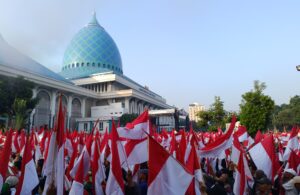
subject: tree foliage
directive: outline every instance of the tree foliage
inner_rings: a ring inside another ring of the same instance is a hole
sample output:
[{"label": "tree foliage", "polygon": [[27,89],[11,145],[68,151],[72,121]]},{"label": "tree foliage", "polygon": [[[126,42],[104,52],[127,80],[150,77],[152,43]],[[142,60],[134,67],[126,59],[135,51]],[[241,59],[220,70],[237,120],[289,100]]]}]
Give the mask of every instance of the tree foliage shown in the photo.
[{"label": "tree foliage", "polygon": [[22,77],[11,77],[1,76],[0,79],[0,115],[5,115],[9,117],[11,119],[16,113],[14,107],[14,103],[16,107],[18,104],[19,106],[20,100],[25,101],[21,104],[24,104],[26,112],[28,115],[28,111],[33,110],[36,105],[38,102],[38,98],[33,98],[33,93],[34,83],[25,79]]},{"label": "tree foliage", "polygon": [[246,126],[250,134],[250,135],[254,135],[258,130],[262,130],[263,131],[267,129],[268,124],[270,124],[271,120],[272,113],[274,109],[274,101],[269,96],[265,95],[264,95],[263,91],[266,89],[266,85],[264,82],[260,83],[259,81],[254,81],[254,90],[252,90],[242,95],[242,102],[240,105],[240,120],[241,124]]},{"label": "tree foliage", "polygon": [[295,125],[300,125],[300,96],[297,95],[293,97],[290,100],[289,104],[283,104],[280,106],[276,105],[273,113],[273,117],[272,124],[276,127],[274,128],[278,128],[282,130],[285,127],[290,128]]},{"label": "tree foliage", "polygon": [[131,122],[138,117],[138,114],[134,114],[135,113],[131,114],[123,114],[120,118],[120,126],[124,126],[128,123]]},{"label": "tree foliage", "polygon": [[225,126],[225,120],[226,112],[224,109],[224,104],[221,100],[219,96],[216,96],[215,99],[214,103],[212,104],[208,110],[204,111],[200,111],[197,115],[199,116],[200,120],[197,125],[198,127],[207,129],[210,131],[215,131],[219,128],[224,128]]}]

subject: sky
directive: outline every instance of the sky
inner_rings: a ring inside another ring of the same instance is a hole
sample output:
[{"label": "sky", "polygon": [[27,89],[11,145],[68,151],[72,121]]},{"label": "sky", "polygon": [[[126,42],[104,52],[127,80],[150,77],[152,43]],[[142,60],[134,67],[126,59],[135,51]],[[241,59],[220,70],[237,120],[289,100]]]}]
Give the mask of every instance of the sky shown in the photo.
[{"label": "sky", "polygon": [[95,11],[99,22],[113,38],[117,45],[121,54],[124,74],[142,85],[147,85],[151,90],[164,97],[168,104],[187,109],[190,103],[197,102],[204,105],[208,108],[214,101],[214,96],[220,96],[227,111],[238,111],[242,99],[241,95],[252,89],[254,80],[258,80],[266,83],[267,87],[265,94],[270,95],[277,105],[288,103],[290,98],[300,93],[300,72],[296,72],[296,65],[300,64],[300,0],[253,0],[249,1],[233,0],[160,0],[143,1],[137,0],[42,0],[0,0],[0,33],[7,42],[11,45],[50,69],[58,73],[61,69],[64,52],[73,36],[90,20],[93,11]]}]

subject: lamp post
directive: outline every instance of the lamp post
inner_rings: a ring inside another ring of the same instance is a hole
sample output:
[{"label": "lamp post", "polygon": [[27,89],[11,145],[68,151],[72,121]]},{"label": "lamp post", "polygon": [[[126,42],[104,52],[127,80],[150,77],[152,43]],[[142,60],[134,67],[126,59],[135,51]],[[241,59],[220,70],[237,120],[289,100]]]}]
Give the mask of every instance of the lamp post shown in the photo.
[{"label": "lamp post", "polygon": [[296,67],[297,71],[300,71],[300,65],[297,65]]}]

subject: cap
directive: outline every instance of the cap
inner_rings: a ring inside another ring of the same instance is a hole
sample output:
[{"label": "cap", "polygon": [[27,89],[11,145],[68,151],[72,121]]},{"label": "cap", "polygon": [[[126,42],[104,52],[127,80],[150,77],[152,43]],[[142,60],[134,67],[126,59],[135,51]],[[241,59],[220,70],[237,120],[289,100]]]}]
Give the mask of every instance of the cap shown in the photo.
[{"label": "cap", "polygon": [[294,176],[298,175],[297,174],[293,169],[289,168],[290,169],[285,169],[284,172],[292,174]]},{"label": "cap", "polygon": [[258,180],[257,181],[258,184],[267,184],[271,185],[272,184],[271,180],[270,180],[266,177],[264,177]]},{"label": "cap", "polygon": [[14,176],[11,176],[7,177],[7,178],[5,182],[6,183],[11,187],[13,187],[17,185],[19,181],[18,177]]}]

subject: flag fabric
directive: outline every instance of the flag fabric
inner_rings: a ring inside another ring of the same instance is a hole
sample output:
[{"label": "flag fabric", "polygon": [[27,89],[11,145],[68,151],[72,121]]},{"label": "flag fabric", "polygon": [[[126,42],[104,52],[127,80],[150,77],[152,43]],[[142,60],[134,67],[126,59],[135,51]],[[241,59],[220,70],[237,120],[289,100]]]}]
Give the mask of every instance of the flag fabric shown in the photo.
[{"label": "flag fabric", "polygon": [[106,188],[106,194],[117,195],[121,195],[125,193],[123,177],[122,176],[122,172],[119,154],[118,147],[121,143],[120,142],[117,130],[116,129],[114,122],[112,123],[111,140],[111,158],[110,173],[107,181]]},{"label": "flag fabric", "polygon": [[62,107],[62,102],[61,97],[60,95],[59,104],[59,109],[57,117],[56,126],[53,132],[52,133],[48,147],[47,156],[45,160],[44,176],[47,176],[43,193],[44,195],[46,194],[49,187],[53,182],[56,187],[56,193],[59,194],[63,194],[64,192],[64,182],[65,172],[64,151],[64,130],[65,132],[64,125],[64,115]]},{"label": "flag fabric", "polygon": [[76,171],[76,175],[74,180],[73,181],[69,194],[72,195],[83,195],[84,193],[84,184],[83,186],[84,178],[84,159],[81,159],[79,163],[78,169]]},{"label": "flag fabric", "polygon": [[234,194],[245,195],[249,194],[247,189],[249,185],[251,188],[253,185],[253,181],[254,181],[247,163],[247,161],[244,155],[244,152],[240,152],[239,158],[236,171],[235,178],[236,183],[235,181],[233,188],[233,192]]},{"label": "flag fabric", "polygon": [[203,177],[203,176],[199,161],[196,151],[195,146],[195,144],[191,144],[191,151],[187,160],[186,167],[189,171],[191,173],[194,175],[194,178],[193,178],[187,191],[186,190],[186,194],[191,195],[199,195],[201,194],[200,189],[200,182],[204,182]]},{"label": "flag fabric", "polygon": [[93,138],[93,137],[91,134],[87,139],[86,143],[81,153],[76,162],[75,162],[73,167],[71,171],[70,170],[70,175],[73,179],[74,178],[78,168],[79,164],[82,158],[84,161],[84,178],[87,175],[90,168],[91,154],[91,149]]},{"label": "flag fabric", "polygon": [[199,153],[201,157],[215,158],[220,156],[225,153],[223,152],[227,149],[231,147],[232,143],[232,136],[236,121],[236,117],[234,115],[233,117],[230,126],[226,133],[222,135],[217,139],[215,141],[208,144],[203,148],[199,150]]},{"label": "flag fabric", "polygon": [[143,163],[147,161],[148,161],[148,143],[147,138],[143,138],[145,139],[137,140],[128,140],[125,145],[124,147],[126,154],[127,158],[127,162],[126,165],[134,165]]},{"label": "flag fabric", "polygon": [[95,140],[94,149],[94,154],[92,164],[92,173],[93,183],[95,187],[95,194],[98,195],[102,195],[104,194],[101,183],[105,180],[105,174],[103,165],[101,160],[100,153],[99,145],[98,140]]},{"label": "flag fabric", "polygon": [[16,194],[25,195],[30,195],[32,194],[32,190],[39,184],[39,179],[37,174],[36,167],[34,161],[32,157],[32,150],[31,139],[30,141],[28,137],[27,142],[25,145],[25,150],[22,161],[22,170],[20,179],[18,185]]},{"label": "flag fabric", "polygon": [[185,194],[194,176],[190,173],[175,159],[158,143],[151,137],[149,135],[149,159],[148,164],[149,168],[148,185],[148,194]]},{"label": "flag fabric", "polygon": [[295,126],[294,128],[293,126],[291,134],[289,139],[285,150],[283,156],[283,161],[287,161],[288,160],[291,153],[291,151],[297,151],[299,146],[298,135],[298,130]]},{"label": "flag fabric", "polygon": [[280,166],[279,165],[278,158],[276,158],[275,149],[272,133],[265,138],[254,146],[249,150],[250,155],[257,168],[263,170],[268,178],[272,181],[273,181],[276,174]]},{"label": "flag fabric", "polygon": [[11,152],[12,142],[12,130],[9,130],[7,134],[6,139],[4,144],[4,148],[2,154],[0,155],[1,159],[0,174],[0,189],[2,189],[2,186],[6,178],[6,175],[8,168],[9,161]]},{"label": "flag fabric", "polygon": [[124,127],[118,127],[117,129],[119,136],[124,138],[131,139],[142,139],[147,137],[147,133],[148,135],[150,133],[149,128],[149,121],[148,110],[146,110],[140,115],[131,123],[126,124],[126,126]]}]

